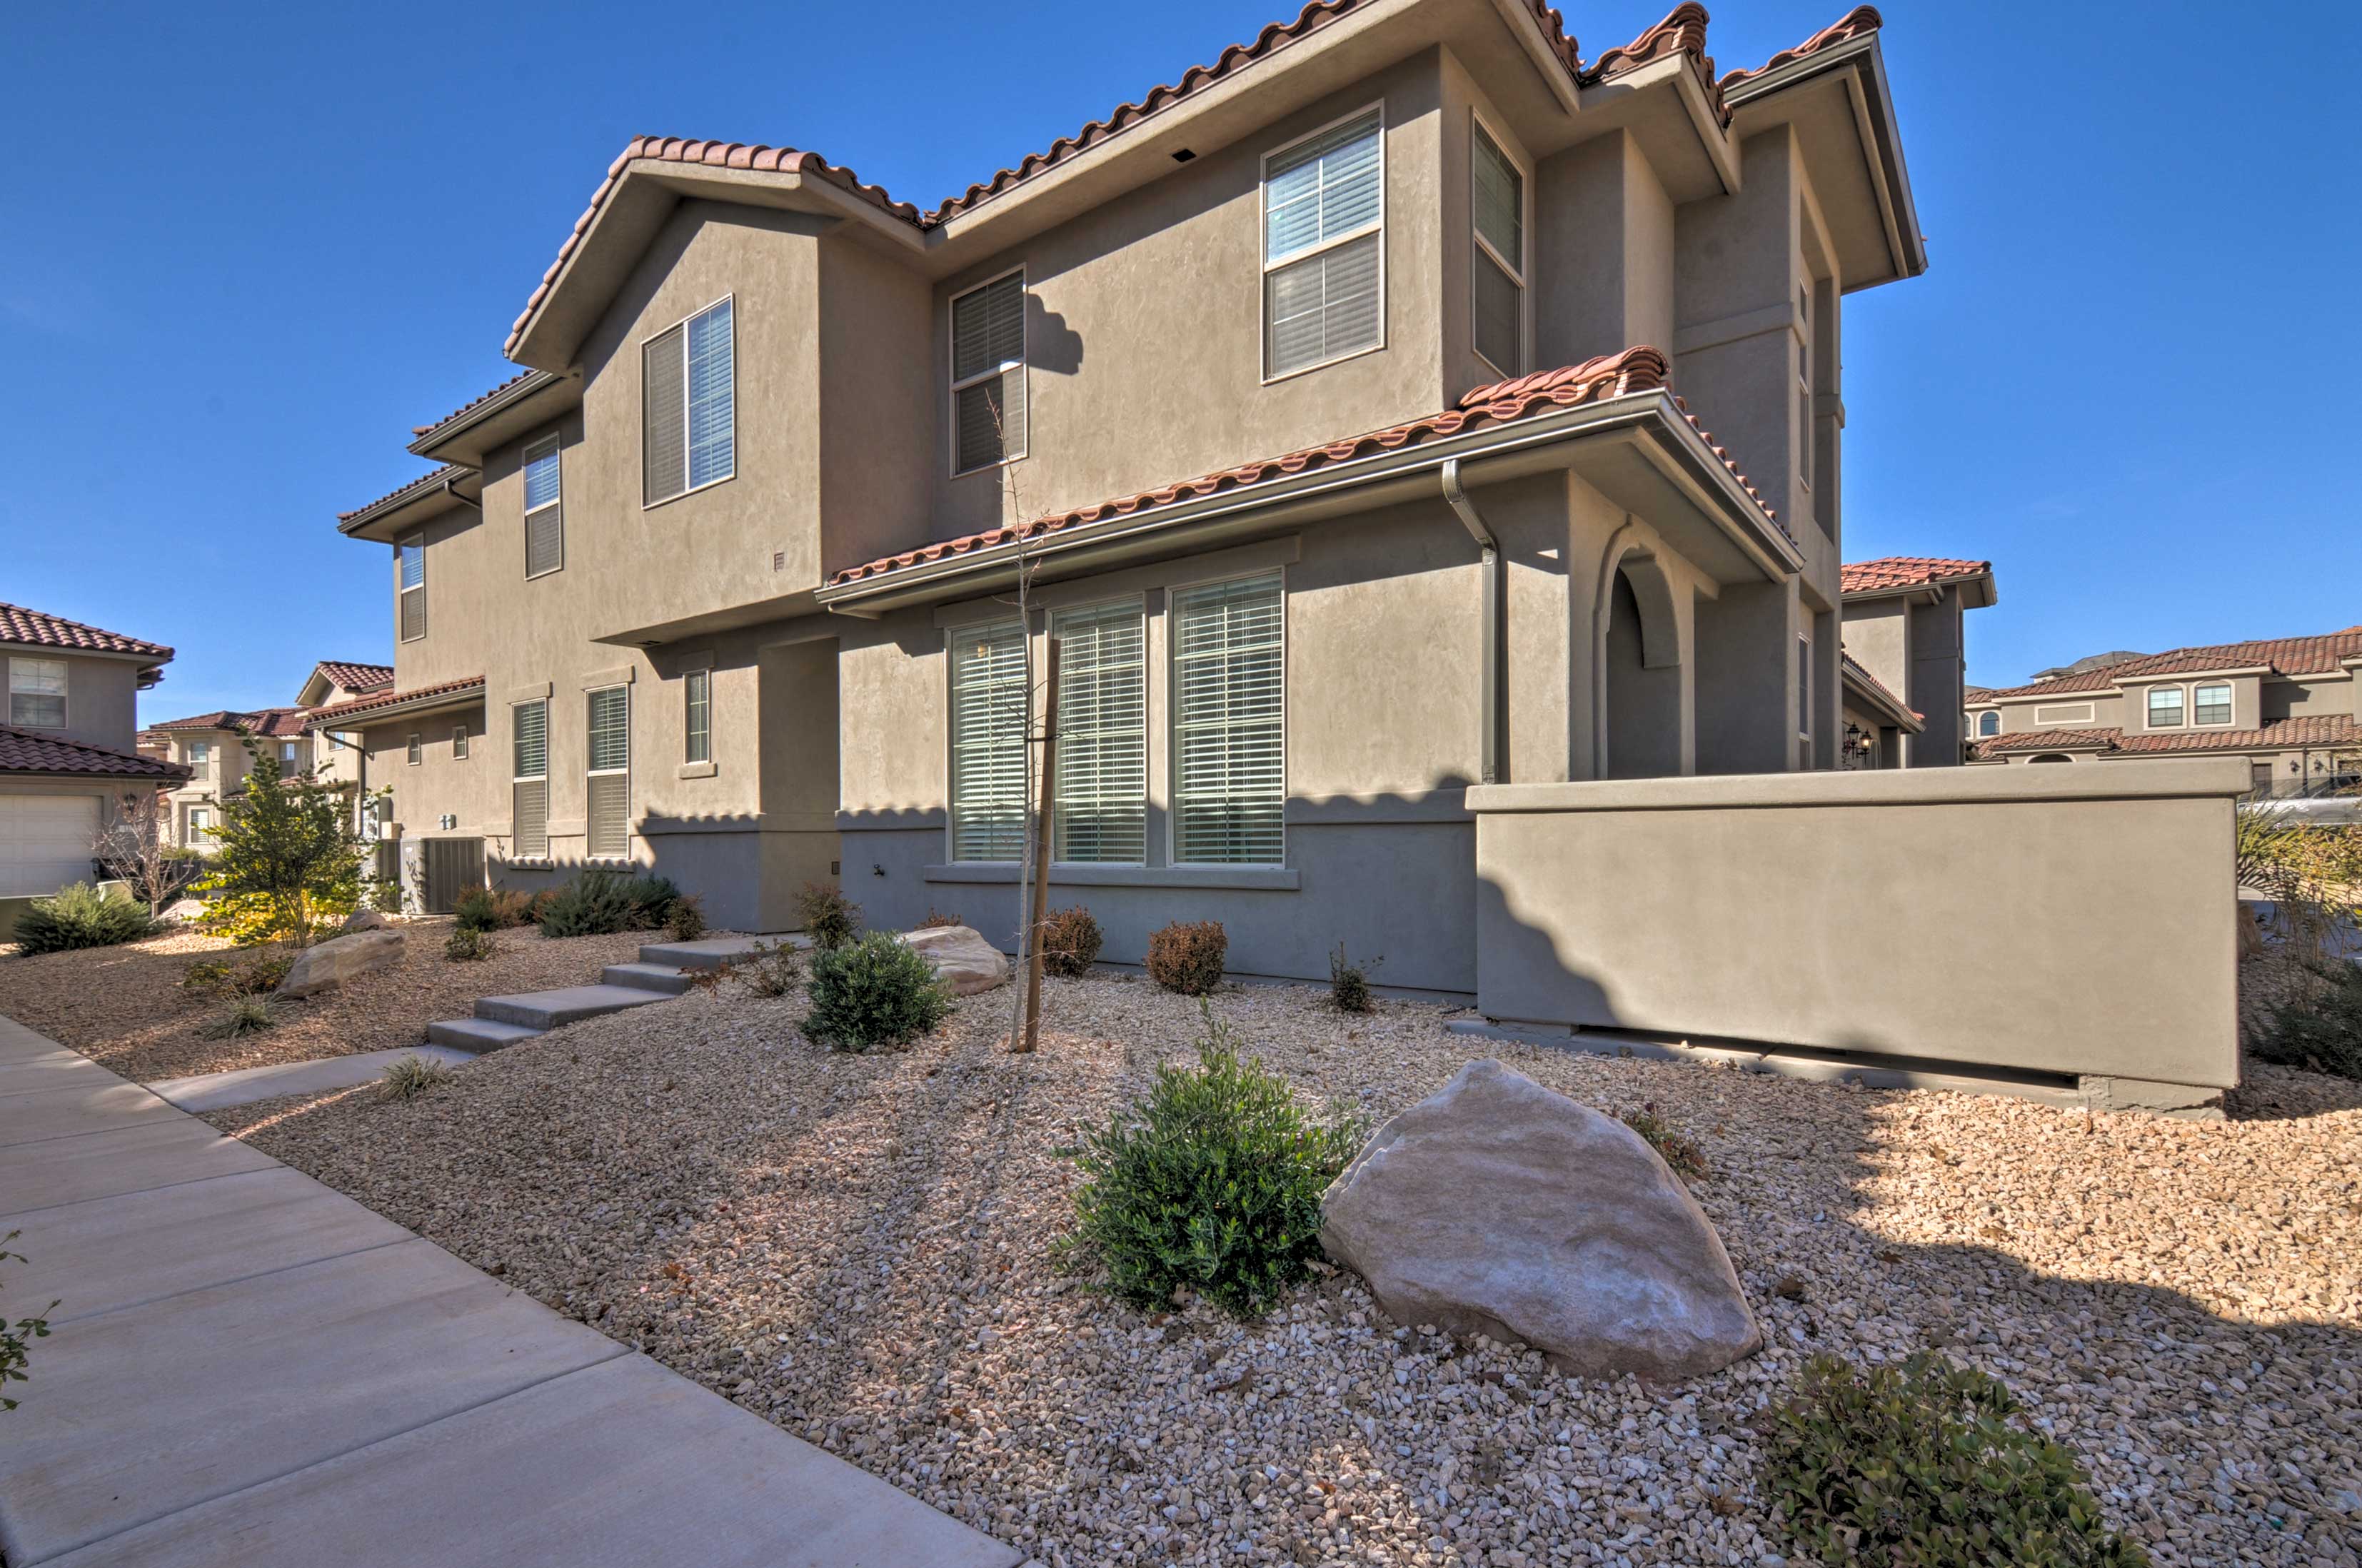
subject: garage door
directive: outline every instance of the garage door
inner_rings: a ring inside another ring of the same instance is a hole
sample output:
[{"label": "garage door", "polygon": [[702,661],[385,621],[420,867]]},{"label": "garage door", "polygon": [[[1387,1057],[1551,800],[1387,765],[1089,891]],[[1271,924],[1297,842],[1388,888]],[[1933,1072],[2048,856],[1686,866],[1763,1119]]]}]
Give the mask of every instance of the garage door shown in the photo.
[{"label": "garage door", "polygon": [[0,896],[46,895],[71,882],[89,880],[93,875],[91,845],[98,821],[98,799],[88,795],[50,796],[0,794]]}]

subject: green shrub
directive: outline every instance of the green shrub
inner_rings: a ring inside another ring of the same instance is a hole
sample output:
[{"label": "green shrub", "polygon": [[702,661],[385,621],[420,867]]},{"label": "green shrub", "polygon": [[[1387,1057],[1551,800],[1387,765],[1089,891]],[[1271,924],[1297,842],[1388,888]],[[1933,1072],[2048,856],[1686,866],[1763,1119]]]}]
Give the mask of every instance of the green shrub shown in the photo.
[{"label": "green shrub", "polygon": [[1087,909],[1079,905],[1048,912],[1039,933],[1044,970],[1051,975],[1077,979],[1087,974],[1101,950],[1104,934]]},{"label": "green shrub", "polygon": [[2260,1060],[2355,1079],[2362,1079],[2362,965],[2333,960],[2305,966],[2307,977],[2270,1013],[2249,1044],[2249,1054]]},{"label": "green shrub", "polygon": [[277,1022],[268,996],[248,995],[236,998],[224,1014],[198,1030],[202,1037],[214,1040],[237,1039],[275,1027]]},{"label": "green shrub", "polygon": [[934,1028],[952,1010],[951,994],[935,977],[925,958],[890,933],[880,931],[833,949],[815,949],[807,992],[811,1009],[803,1025],[806,1034],[838,1050],[859,1052],[905,1042]]},{"label": "green shrub", "polygon": [[1105,1266],[1109,1291],[1143,1309],[1162,1306],[1183,1286],[1242,1318],[1260,1314],[1304,1275],[1318,1254],[1323,1190],[1360,1150],[1364,1130],[1349,1117],[1315,1124],[1297,1104],[1287,1083],[1255,1059],[1241,1060],[1231,1032],[1201,1002],[1207,1025],[1195,1070],[1161,1066],[1148,1097],[1120,1111],[1075,1154],[1088,1181],[1077,1194],[1073,1251]]},{"label": "green shrub", "polygon": [[664,924],[668,940],[678,943],[693,942],[704,936],[707,927],[702,912],[701,896],[684,895],[676,899],[667,911]]},{"label": "green shrub", "polygon": [[535,922],[535,897],[521,890],[481,888],[472,889],[461,898],[454,910],[455,922],[460,929],[489,931],[511,929]]},{"label": "green shrub", "polygon": [[277,940],[303,944],[334,932],[359,905],[365,892],[362,867],[370,847],[352,832],[350,804],[339,790],[310,772],[285,773],[278,757],[251,737],[243,740],[250,759],[243,788],[222,802],[220,820],[210,832],[215,847],[204,876],[192,889],[207,900],[206,927],[223,932],[242,946]]},{"label": "green shrub", "polygon": [[[45,1314],[60,1304],[53,1300],[41,1315],[24,1318],[12,1322],[0,1316],[0,1390],[9,1383],[29,1381],[24,1369],[28,1360],[28,1345],[31,1340],[49,1336],[50,1330]],[[0,1264],[27,1261],[23,1255],[5,1250],[6,1243],[15,1241],[21,1231],[14,1231],[0,1236]],[[0,1395],[0,1412],[17,1409],[18,1401]]]},{"label": "green shrub", "polygon": [[843,894],[840,889],[825,883],[807,882],[796,897],[802,929],[816,948],[823,951],[842,948],[852,942],[860,926],[861,910]]},{"label": "green shrub", "polygon": [[229,962],[221,960],[199,960],[185,966],[180,985],[182,988],[204,996],[226,995],[231,984],[233,970]]},{"label": "green shrub", "polygon": [[488,959],[493,955],[495,948],[488,931],[469,925],[455,925],[445,944],[444,955],[447,961],[458,962],[479,961]]},{"label": "green shrub", "polygon": [[726,976],[740,982],[755,996],[771,999],[798,993],[804,980],[799,950],[785,943],[758,944],[747,955],[729,964],[725,969],[707,972],[717,981]]},{"label": "green shrub", "polygon": [[1639,1134],[1677,1176],[1692,1182],[1708,1179],[1711,1171],[1701,1145],[1660,1115],[1652,1101],[1636,1110],[1629,1109],[1617,1112],[1618,1119]]},{"label": "green shrub", "polygon": [[1341,942],[1330,956],[1330,1003],[1336,1010],[1353,1013],[1367,1013],[1373,1010],[1373,996],[1367,974],[1384,961],[1380,958],[1356,965],[1348,959],[1344,944]]},{"label": "green shrub", "polygon": [[540,900],[539,924],[544,937],[562,938],[654,929],[664,923],[667,912],[680,894],[671,880],[653,874],[591,869]]},{"label": "green shrub", "polygon": [[1818,1355],[1805,1364],[1793,1395],[1763,1413],[1767,1488],[1791,1540],[1801,1549],[1841,1568],[1972,1568],[2022,1564],[2033,1568],[2147,1564],[2147,1553],[2106,1530],[2097,1503],[2072,1458],[2056,1443],[2008,1422],[2019,1406],[2003,1384],[1924,1351],[1897,1364],[1859,1370],[1836,1356]]},{"label": "green shrub", "polygon": [[410,1100],[434,1088],[449,1084],[455,1080],[455,1072],[442,1062],[407,1054],[386,1066],[381,1077],[381,1092],[384,1098],[399,1101]]},{"label": "green shrub", "polygon": [[75,883],[50,897],[33,900],[18,918],[14,936],[23,955],[118,944],[152,935],[160,928],[147,907],[118,889],[102,889],[91,883]]},{"label": "green shrub", "polygon": [[1219,987],[1223,973],[1227,944],[1225,930],[1216,920],[1193,922],[1172,922],[1152,935],[1145,966],[1150,977],[1164,988],[1187,995],[1204,997]]},{"label": "green shrub", "polygon": [[294,956],[282,953],[262,954],[239,964],[226,960],[201,960],[185,966],[180,986],[199,995],[229,999],[274,993],[293,967]]}]

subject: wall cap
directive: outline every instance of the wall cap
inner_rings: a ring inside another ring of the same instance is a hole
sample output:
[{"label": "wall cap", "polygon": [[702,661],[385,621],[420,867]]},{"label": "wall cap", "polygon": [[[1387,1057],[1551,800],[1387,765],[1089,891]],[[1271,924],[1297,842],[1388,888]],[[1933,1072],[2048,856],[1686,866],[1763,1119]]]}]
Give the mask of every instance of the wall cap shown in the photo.
[{"label": "wall cap", "polygon": [[2145,758],[2003,768],[1958,767],[1676,777],[1644,779],[1471,786],[1466,794],[1468,808],[1479,815],[1521,812],[1610,812],[1918,805],[2188,798],[2231,799],[2246,793],[2252,784],[2247,760],[2244,756],[2164,761]]}]

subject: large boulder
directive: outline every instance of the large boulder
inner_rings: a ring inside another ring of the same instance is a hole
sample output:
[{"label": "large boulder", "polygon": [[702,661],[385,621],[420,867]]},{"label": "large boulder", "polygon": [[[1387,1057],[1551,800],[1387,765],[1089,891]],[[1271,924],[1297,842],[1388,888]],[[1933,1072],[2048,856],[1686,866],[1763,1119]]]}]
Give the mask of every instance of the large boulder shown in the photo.
[{"label": "large boulder", "polygon": [[900,940],[925,957],[937,977],[957,996],[972,995],[996,988],[1010,979],[1010,966],[1008,958],[974,929],[964,925],[926,927],[901,933]]},{"label": "large boulder", "polygon": [[361,932],[389,928],[389,922],[383,912],[371,909],[363,909],[355,911],[345,920],[342,926],[343,934],[350,934]]},{"label": "large boulder", "polygon": [[1626,1373],[1666,1380],[1711,1373],[1759,1349],[1761,1337],[1724,1247],[1694,1199],[1650,1147],[1624,1123],[1558,1094],[1491,1059],[1469,1064],[1444,1088],[1388,1121],[1327,1191],[1321,1241],[1330,1256],[1362,1275],[1383,1308],[1397,1321],[1522,1342],[1546,1353],[1562,1371],[1589,1377]]},{"label": "large boulder", "polygon": [[339,936],[306,948],[298,956],[276,992],[282,997],[302,998],[357,976],[401,963],[405,941],[401,932],[382,928]]},{"label": "large boulder", "polygon": [[206,906],[203,900],[193,898],[182,898],[170,904],[160,913],[161,920],[176,923],[188,924],[201,920],[206,912]]}]

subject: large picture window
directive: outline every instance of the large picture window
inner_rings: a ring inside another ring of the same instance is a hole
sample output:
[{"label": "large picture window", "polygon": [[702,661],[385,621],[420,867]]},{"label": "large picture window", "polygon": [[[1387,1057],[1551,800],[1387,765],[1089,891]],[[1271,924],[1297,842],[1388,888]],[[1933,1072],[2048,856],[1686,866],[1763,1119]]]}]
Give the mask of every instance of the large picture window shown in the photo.
[{"label": "large picture window", "polygon": [[1275,379],[1376,348],[1383,343],[1383,116],[1374,109],[1268,156],[1264,169],[1264,328],[1266,379]]},{"label": "large picture window", "polygon": [[524,455],[525,560],[524,574],[529,580],[560,570],[564,564],[564,534],[559,439],[554,433],[526,447]]},{"label": "large picture window", "polygon": [[1282,579],[1272,575],[1176,590],[1172,609],[1172,679],[1175,861],[1179,864],[1280,865],[1284,855],[1282,817],[1286,796],[1284,699],[1284,597]]},{"label": "large picture window", "polygon": [[1473,127],[1472,210],[1473,234],[1472,269],[1473,344],[1479,355],[1505,377],[1525,373],[1525,277],[1524,173],[1479,122]]},{"label": "large picture window", "polygon": [[513,738],[513,852],[517,858],[544,859],[550,854],[547,829],[548,811],[546,700],[516,703],[511,708]]},{"label": "large picture window", "polygon": [[622,859],[629,853],[629,686],[614,686],[588,692],[588,775],[585,853],[591,858]]},{"label": "large picture window", "polygon": [[1022,625],[1013,620],[950,630],[951,727],[950,775],[952,859],[964,862],[1016,862],[1021,857],[1024,834],[1025,745],[1029,712]]},{"label": "large picture window", "polygon": [[650,338],[643,346],[644,504],[651,505],[734,476],[734,301],[725,298]]},{"label": "large picture window", "polygon": [[955,473],[963,473],[1023,457],[1027,450],[1025,279],[1021,271],[1004,276],[954,298],[952,304],[952,385]]},{"label": "large picture window", "polygon": [[13,657],[8,662],[9,684],[8,723],[15,727],[32,729],[63,729],[67,723],[68,668],[64,660]]},{"label": "large picture window", "polygon": [[1146,856],[1146,693],[1143,609],[1136,601],[1055,613],[1050,633],[1060,644],[1057,757],[1055,778],[1054,857],[1063,862],[1143,863]]}]

